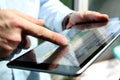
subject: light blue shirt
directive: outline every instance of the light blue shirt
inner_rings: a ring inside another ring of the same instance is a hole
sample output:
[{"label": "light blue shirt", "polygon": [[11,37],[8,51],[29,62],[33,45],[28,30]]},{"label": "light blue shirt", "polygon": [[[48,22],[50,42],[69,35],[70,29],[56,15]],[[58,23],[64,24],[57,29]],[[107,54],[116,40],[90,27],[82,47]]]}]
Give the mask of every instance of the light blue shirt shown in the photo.
[{"label": "light blue shirt", "polygon": [[[61,32],[62,30],[61,24],[64,17],[68,14],[72,12],[73,12],[73,11],[69,9],[65,6],[58,0],[40,0],[42,1],[38,0],[0,0],[0,9],[14,9],[22,12],[33,17],[40,19],[44,19],[45,21],[45,25],[50,29],[57,32]],[[50,80],[50,78],[49,74],[43,73],[32,72],[23,70],[13,69],[8,68],[6,65],[9,61],[1,61],[0,64],[0,80]],[[30,48],[31,49],[37,46],[37,39],[30,36],[29,36],[31,41],[33,41]],[[22,51],[20,54],[16,55],[15,56],[13,59],[23,54],[26,51]]]}]

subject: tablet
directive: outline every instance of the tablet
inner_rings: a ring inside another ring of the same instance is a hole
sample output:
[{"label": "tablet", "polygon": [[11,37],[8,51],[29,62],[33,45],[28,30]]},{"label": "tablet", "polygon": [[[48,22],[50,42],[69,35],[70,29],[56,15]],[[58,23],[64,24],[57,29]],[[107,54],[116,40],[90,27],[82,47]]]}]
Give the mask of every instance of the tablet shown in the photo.
[{"label": "tablet", "polygon": [[[36,48],[29,51],[23,55],[19,57],[14,60],[11,61],[6,65],[10,68],[14,68],[26,70],[42,72],[56,74],[68,76],[77,76],[84,72],[100,55],[104,53],[104,51],[116,41],[120,41],[120,22],[120,18],[112,18],[109,23],[105,26],[101,26],[105,23],[104,22],[100,23],[93,23],[85,24],[81,24],[77,27],[76,27],[63,31],[62,34],[68,39],[69,43],[67,46],[59,46],[50,42],[46,41],[36,47]],[[87,29],[91,27],[93,28],[89,29]],[[99,27],[100,26],[102,27]]]}]

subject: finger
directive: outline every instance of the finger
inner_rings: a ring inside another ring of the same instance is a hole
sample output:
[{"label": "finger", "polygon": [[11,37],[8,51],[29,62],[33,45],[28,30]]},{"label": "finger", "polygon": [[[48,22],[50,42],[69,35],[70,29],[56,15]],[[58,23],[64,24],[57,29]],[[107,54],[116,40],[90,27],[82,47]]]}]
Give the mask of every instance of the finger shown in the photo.
[{"label": "finger", "polygon": [[0,58],[5,58],[10,56],[12,52],[13,49],[7,45],[3,44],[0,44]]},{"label": "finger", "polygon": [[22,41],[21,42],[18,46],[19,49],[28,49],[30,47],[31,43],[29,39],[26,35],[22,35]]},{"label": "finger", "polygon": [[32,35],[32,36],[46,40],[47,40],[54,43],[62,46],[67,45],[67,39],[63,36],[60,34],[49,30],[41,26],[37,25],[25,20],[21,20],[21,25],[22,23],[21,28],[23,28],[24,32],[28,34],[28,35]]},{"label": "finger", "polygon": [[13,53],[12,55],[13,51],[4,49],[3,46],[0,46],[0,61],[3,60],[7,60],[13,57],[14,55]]},{"label": "finger", "polygon": [[11,51],[17,47],[18,44],[19,43],[11,40],[9,40],[3,37],[0,37],[0,47],[2,47],[6,50]]},{"label": "finger", "polygon": [[39,20],[33,17],[27,15],[18,11],[14,10],[15,13],[19,16],[29,21],[38,25],[42,25],[40,26],[44,25],[44,20]]}]

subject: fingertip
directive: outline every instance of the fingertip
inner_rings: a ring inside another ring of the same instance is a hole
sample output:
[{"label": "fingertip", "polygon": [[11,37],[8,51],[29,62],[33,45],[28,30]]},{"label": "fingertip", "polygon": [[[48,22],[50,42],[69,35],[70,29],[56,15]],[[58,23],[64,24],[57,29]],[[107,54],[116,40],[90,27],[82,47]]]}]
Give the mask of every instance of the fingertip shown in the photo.
[{"label": "fingertip", "polygon": [[60,46],[64,46],[68,45],[68,41],[67,38],[62,35],[59,41],[60,41]]},{"label": "fingertip", "polygon": [[103,14],[99,16],[102,18],[100,19],[107,21],[109,21],[109,16],[107,14]]},{"label": "fingertip", "polygon": [[64,37],[61,41],[61,46],[64,46],[68,45],[68,40]]}]

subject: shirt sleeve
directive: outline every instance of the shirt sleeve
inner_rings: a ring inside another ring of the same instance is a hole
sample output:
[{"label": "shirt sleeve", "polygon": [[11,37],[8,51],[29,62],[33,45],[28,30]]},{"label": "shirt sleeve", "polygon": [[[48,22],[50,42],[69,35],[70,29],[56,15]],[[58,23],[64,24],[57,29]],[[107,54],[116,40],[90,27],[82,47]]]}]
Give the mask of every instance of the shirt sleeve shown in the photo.
[{"label": "shirt sleeve", "polygon": [[65,16],[73,12],[72,10],[67,7],[62,3],[58,0],[47,0],[43,3],[45,4],[41,4],[39,15],[39,19],[44,19],[45,21],[45,25],[50,29],[56,32],[61,32],[62,30],[62,22]]}]

